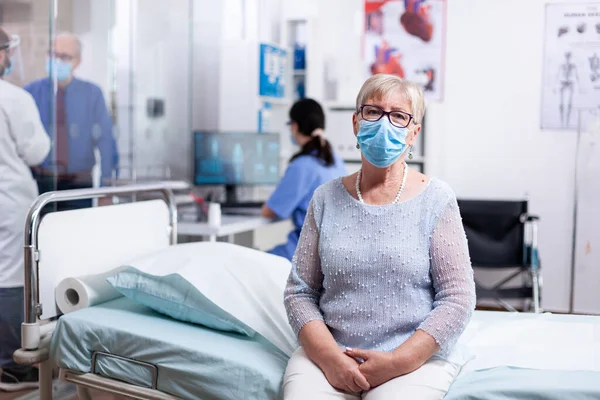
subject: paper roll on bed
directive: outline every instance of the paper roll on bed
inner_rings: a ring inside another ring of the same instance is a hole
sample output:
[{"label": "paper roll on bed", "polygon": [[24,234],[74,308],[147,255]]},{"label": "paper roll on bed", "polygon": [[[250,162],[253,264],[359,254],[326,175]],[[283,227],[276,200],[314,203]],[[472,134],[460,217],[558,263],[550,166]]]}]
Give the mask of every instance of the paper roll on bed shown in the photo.
[{"label": "paper roll on bed", "polygon": [[102,274],[98,274],[79,277],[74,277],[63,279],[55,289],[55,297],[56,303],[61,312],[65,314],[81,309],[106,302],[123,296],[109,284],[106,279],[119,273],[127,267],[121,267],[113,269]]}]

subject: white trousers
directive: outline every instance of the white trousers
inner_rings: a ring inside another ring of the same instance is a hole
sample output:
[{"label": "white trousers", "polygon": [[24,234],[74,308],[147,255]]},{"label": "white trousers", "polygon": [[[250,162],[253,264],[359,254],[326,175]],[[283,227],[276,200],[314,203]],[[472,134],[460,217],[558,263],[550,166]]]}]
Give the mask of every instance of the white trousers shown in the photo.
[{"label": "white trousers", "polygon": [[417,370],[409,374],[396,378],[368,391],[352,394],[340,391],[332,387],[319,367],[310,360],[301,346],[294,353],[289,361],[284,378],[284,400],[356,400],[360,399],[369,400],[434,400],[443,399],[449,388],[460,371],[458,366],[447,361],[436,359],[430,360]]}]

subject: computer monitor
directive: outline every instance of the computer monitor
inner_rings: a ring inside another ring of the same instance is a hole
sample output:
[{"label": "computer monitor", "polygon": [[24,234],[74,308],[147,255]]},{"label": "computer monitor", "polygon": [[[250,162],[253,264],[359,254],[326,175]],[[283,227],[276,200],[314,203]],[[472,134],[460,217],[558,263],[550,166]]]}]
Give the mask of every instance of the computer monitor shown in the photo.
[{"label": "computer monitor", "polygon": [[280,143],[278,134],[204,131],[195,131],[194,136],[194,185],[225,185],[227,189],[227,201],[232,203],[235,191],[235,186],[242,185],[274,185],[278,183],[280,178]]}]

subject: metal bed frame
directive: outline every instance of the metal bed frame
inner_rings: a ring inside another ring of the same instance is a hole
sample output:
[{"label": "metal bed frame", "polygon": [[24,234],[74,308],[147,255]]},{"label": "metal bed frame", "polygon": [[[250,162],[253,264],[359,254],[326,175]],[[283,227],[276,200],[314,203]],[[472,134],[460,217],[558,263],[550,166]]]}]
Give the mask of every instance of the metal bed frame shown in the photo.
[{"label": "metal bed frame", "polygon": [[[169,241],[171,246],[177,243],[177,210],[173,190],[183,190],[189,188],[185,182],[163,182],[163,183],[89,189],[81,189],[46,193],[38,197],[31,207],[26,219],[24,252],[25,284],[24,296],[25,304],[25,320],[22,325],[22,348],[15,352],[14,359],[17,363],[24,365],[39,364],[39,374],[40,400],[52,400],[53,363],[49,355],[49,344],[56,322],[56,317],[49,320],[40,320],[43,305],[39,303],[39,266],[40,254],[38,246],[38,233],[42,216],[41,211],[48,204],[66,201],[90,199],[113,196],[127,196],[154,193],[161,194],[169,209]],[[158,376],[158,368],[154,365],[110,354],[97,352],[92,355],[92,368],[90,373],[61,370],[60,379],[78,385],[78,392],[82,400],[91,399],[86,390],[80,390],[82,387],[96,389],[134,399],[171,400],[177,397],[160,392],[156,388]],[[107,357],[124,360],[148,367],[152,372],[152,384],[150,388],[141,387],[96,375],[96,364],[98,356]]]},{"label": "metal bed frame", "polygon": [[[154,182],[162,180],[170,180],[173,176],[169,165],[157,164],[155,165],[149,165],[141,167],[136,167],[125,165],[120,165],[113,169],[112,177],[110,179],[111,186],[115,186],[132,185],[136,184]],[[157,171],[157,175],[152,175],[153,171]],[[144,171],[145,174],[139,174],[140,170]]]}]

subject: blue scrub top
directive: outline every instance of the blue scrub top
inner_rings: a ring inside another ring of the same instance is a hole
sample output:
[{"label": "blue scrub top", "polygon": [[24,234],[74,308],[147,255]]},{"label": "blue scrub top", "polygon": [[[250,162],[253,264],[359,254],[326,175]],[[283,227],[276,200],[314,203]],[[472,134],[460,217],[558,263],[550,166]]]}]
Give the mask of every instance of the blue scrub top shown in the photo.
[{"label": "blue scrub top", "polygon": [[287,242],[272,249],[269,253],[281,256],[291,260],[294,254],[310,201],[316,189],[323,184],[347,174],[343,161],[334,154],[334,165],[325,167],[323,161],[312,155],[304,155],[297,158],[289,164],[283,177],[266,204],[280,219],[291,218],[295,229],[289,233]]}]

